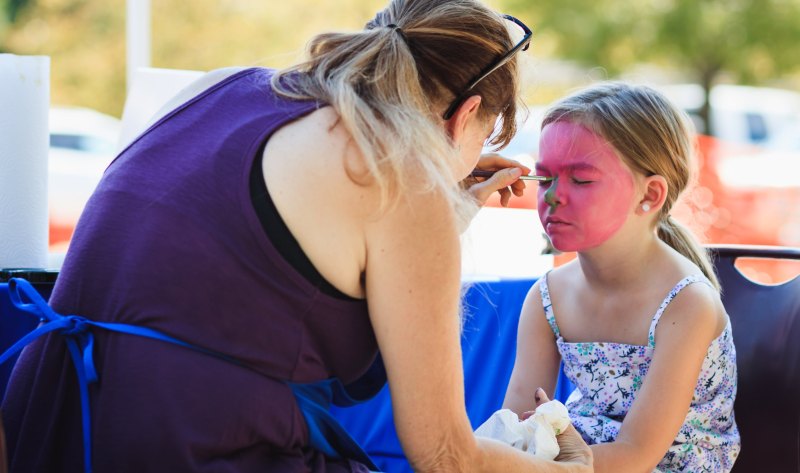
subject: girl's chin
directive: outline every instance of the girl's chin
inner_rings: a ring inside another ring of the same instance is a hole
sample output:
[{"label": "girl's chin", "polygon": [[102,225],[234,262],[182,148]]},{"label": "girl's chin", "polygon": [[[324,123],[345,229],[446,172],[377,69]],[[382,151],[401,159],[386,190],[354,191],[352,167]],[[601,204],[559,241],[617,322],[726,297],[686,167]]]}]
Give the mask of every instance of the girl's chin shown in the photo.
[{"label": "girl's chin", "polygon": [[571,238],[565,238],[562,236],[555,234],[548,234],[551,244],[558,252],[572,252],[585,251],[597,245],[589,245],[584,241],[577,241]]}]

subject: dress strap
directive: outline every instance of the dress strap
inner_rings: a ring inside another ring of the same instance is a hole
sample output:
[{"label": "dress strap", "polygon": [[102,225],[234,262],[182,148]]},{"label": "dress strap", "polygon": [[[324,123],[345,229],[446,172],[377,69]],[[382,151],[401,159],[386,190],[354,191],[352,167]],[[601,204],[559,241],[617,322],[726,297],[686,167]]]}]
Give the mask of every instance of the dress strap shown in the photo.
[{"label": "dress strap", "polygon": [[539,281],[539,286],[541,297],[546,319],[557,339],[561,337],[560,331],[556,322],[549,293],[549,290],[547,282],[548,271]]},{"label": "dress strap", "polygon": [[648,344],[651,348],[655,348],[655,331],[658,323],[664,311],[668,305],[681,290],[687,286],[693,283],[699,282],[707,284],[711,287],[711,283],[704,276],[695,274],[687,276],[678,282],[665,298],[653,317],[651,322],[648,334]]}]

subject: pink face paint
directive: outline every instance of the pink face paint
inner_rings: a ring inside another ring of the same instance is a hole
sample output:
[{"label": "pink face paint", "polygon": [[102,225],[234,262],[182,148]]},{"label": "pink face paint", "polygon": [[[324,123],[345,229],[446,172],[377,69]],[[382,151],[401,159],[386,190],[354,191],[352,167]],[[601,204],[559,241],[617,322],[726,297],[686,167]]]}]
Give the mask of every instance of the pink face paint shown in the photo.
[{"label": "pink face paint", "polygon": [[542,130],[538,160],[536,164],[537,174],[554,177],[554,181],[538,185],[538,213],[544,228],[555,248],[561,251],[581,251],[593,248],[605,242],[621,228],[634,207],[634,179],[632,171],[622,162],[611,145],[604,139],[580,125],[566,121],[550,123]]}]

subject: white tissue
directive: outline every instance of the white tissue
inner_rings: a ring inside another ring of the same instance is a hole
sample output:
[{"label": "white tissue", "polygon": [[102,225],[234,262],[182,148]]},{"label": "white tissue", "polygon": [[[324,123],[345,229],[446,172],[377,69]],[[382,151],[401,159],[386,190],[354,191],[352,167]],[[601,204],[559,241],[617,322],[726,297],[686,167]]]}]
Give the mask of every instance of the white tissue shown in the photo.
[{"label": "white tissue", "polygon": [[11,54],[0,54],[0,268],[46,268],[48,254],[48,204],[47,189],[49,134],[48,127],[50,58],[43,56],[19,56]]},{"label": "white tissue", "polygon": [[489,438],[500,441],[518,449],[544,459],[551,460],[557,456],[560,450],[555,437],[565,430],[570,423],[568,412],[565,406],[559,401],[550,401],[539,406],[534,414],[524,421],[520,421],[516,413],[507,409],[497,411],[484,422],[475,432],[476,436]]}]

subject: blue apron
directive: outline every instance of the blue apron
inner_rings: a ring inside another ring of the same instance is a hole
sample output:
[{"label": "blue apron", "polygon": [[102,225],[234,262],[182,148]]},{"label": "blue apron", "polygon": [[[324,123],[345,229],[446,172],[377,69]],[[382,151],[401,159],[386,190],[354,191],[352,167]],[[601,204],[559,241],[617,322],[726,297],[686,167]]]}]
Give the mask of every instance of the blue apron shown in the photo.
[{"label": "blue apron", "polygon": [[[17,309],[40,319],[41,325],[20,339],[0,356],[0,365],[8,360],[37,338],[53,331],[63,335],[77,373],[81,404],[84,453],[84,472],[91,473],[91,428],[88,385],[98,380],[93,357],[94,338],[92,328],[133,335],[159,340],[181,346],[206,355],[221,359],[246,369],[252,369],[240,361],[225,354],[194,345],[145,327],[126,324],[97,322],[75,315],[64,316],[55,312],[29,282],[24,279],[13,278],[8,281],[9,298]],[[307,424],[310,445],[329,457],[337,459],[349,459],[363,464],[374,471],[379,471],[368,455],[329,412],[330,405],[351,406],[368,399],[377,394],[386,382],[386,375],[380,355],[370,369],[356,382],[345,386],[336,378],[310,383],[286,383],[292,390]]]}]

